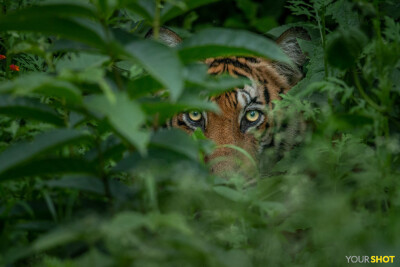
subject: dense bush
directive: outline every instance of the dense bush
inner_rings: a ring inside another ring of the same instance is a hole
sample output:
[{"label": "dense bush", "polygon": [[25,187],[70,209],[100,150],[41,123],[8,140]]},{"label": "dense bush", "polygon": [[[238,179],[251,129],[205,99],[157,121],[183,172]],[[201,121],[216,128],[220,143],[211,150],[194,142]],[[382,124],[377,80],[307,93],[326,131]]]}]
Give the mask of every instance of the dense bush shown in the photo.
[{"label": "dense bush", "polygon": [[[281,1],[236,0],[232,1],[202,0],[167,0],[15,1],[3,0],[0,21],[0,80],[0,266],[286,266],[290,265],[325,266],[347,264],[346,255],[395,255],[400,249],[400,7],[396,1],[339,0]],[[276,104],[273,112],[284,112],[289,118],[301,115],[308,121],[303,143],[277,159],[275,150],[266,150],[261,159],[262,170],[250,180],[239,175],[228,181],[209,174],[204,156],[215,147],[198,132],[191,136],[177,130],[167,130],[162,127],[168,118],[180,111],[193,109],[218,110],[205,98],[241,85],[244,81],[226,77],[209,77],[199,60],[212,56],[241,55],[256,55],[278,60],[287,60],[272,44],[249,31],[263,33],[273,38],[292,26],[303,26],[308,30],[312,41],[300,41],[301,48],[311,58],[304,68],[306,77]],[[151,27],[157,35],[160,25],[172,27],[186,39],[180,47],[170,48],[142,37]]]}]

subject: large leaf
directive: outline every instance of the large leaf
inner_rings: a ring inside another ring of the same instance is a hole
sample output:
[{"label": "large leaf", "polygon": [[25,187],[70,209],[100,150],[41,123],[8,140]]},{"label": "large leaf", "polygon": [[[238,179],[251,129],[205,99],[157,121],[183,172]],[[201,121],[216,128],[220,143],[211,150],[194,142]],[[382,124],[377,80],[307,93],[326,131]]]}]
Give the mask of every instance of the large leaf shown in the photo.
[{"label": "large leaf", "polygon": [[31,73],[17,79],[0,84],[0,92],[5,93],[13,93],[19,95],[29,95],[33,93],[38,93],[45,96],[52,97],[56,97],[64,101],[68,104],[80,104],[82,101],[82,96],[80,90],[73,84],[69,82],[62,80],[56,78],[42,73]]},{"label": "large leaf", "polygon": [[30,119],[47,123],[52,124],[58,126],[64,126],[65,124],[64,120],[52,109],[46,105],[42,104],[38,100],[26,98],[17,98],[12,96],[6,95],[0,95],[0,113],[11,117],[24,118]]},{"label": "large leaf", "polygon": [[350,68],[355,65],[358,58],[361,54],[364,48],[368,42],[368,38],[362,31],[357,28],[348,28],[350,29],[343,30],[341,29],[332,34],[330,41],[328,44],[326,53],[328,61],[332,66],[342,69]]},{"label": "large leaf", "polygon": [[[94,233],[90,231],[96,229],[92,221],[93,220],[82,220],[78,223],[64,225],[58,228],[40,236],[35,241],[34,240],[29,248],[30,252],[39,252],[59,246],[68,244],[70,242],[82,239],[89,233],[94,234]],[[99,224],[98,220],[96,223]]]},{"label": "large leaf", "polygon": [[241,192],[238,191],[225,186],[215,186],[214,189],[215,192],[220,195],[232,201],[237,202],[245,202],[249,200],[249,197]]},{"label": "large leaf", "polygon": [[64,69],[69,69],[79,71],[83,70],[87,68],[95,67],[99,67],[103,65],[105,62],[109,60],[109,57],[104,55],[90,53],[80,52],[82,53],[72,54],[68,55],[68,57],[64,57],[56,62],[56,71],[59,72],[63,70]]},{"label": "large leaf", "polygon": [[[0,174],[4,173],[4,172],[30,160],[41,154],[54,149],[59,148],[67,144],[72,143],[76,144],[81,141],[88,140],[89,136],[83,132],[74,130],[66,129],[60,130],[55,130],[36,136],[32,142],[25,142],[16,144],[9,147],[4,151],[0,155]],[[0,179],[4,179],[8,178],[2,176]]]},{"label": "large leaf", "polygon": [[276,43],[262,36],[243,30],[236,30],[217,28],[213,28],[209,29],[206,29],[199,32],[188,39],[182,42],[179,48],[179,54],[185,62],[203,59],[210,57],[231,56],[258,56],[283,62],[290,63],[289,59],[279,47]]},{"label": "large leaf", "polygon": [[136,151],[132,153],[120,161],[118,163],[113,169],[113,171],[120,172],[140,172],[143,170],[150,170],[159,174],[168,176],[171,172],[169,169],[171,166],[182,161],[187,161],[188,157],[180,152],[176,152],[171,149],[167,149],[162,146],[155,145],[153,146],[149,146],[147,153],[145,157],[141,155]]},{"label": "large leaf", "polygon": [[185,92],[180,98],[177,102],[173,103],[167,102],[160,99],[152,99],[150,98],[146,99],[142,99],[142,107],[146,114],[153,115],[157,114],[160,123],[163,123],[166,119],[170,118],[180,112],[192,110],[198,110],[211,111],[217,113],[220,111],[217,104],[209,101],[199,97],[198,94],[189,93]]},{"label": "large leaf", "polygon": [[[63,10],[62,6],[49,9],[55,12],[44,12],[43,17],[37,10],[38,7],[33,7],[22,10],[0,17],[0,27],[1,31],[18,31],[39,32],[44,34],[55,35],[82,42],[98,48],[105,48],[106,44],[104,32],[100,25],[93,22],[85,18],[69,17],[60,17],[56,11],[57,10],[63,14]],[[47,11],[47,7],[39,7]]]},{"label": "large leaf", "polygon": [[187,86],[198,87],[202,92],[206,91],[208,95],[212,95],[219,94],[225,91],[236,88],[244,87],[245,84],[251,84],[250,80],[246,78],[235,78],[229,75],[217,75],[219,76],[209,75],[207,72],[208,67],[204,64],[190,64],[185,70],[185,79],[187,82]]},{"label": "large leaf", "polygon": [[9,14],[9,16],[15,16],[15,15],[28,17],[31,16],[31,17],[35,16],[40,19],[46,17],[54,17],[55,15],[59,17],[79,17],[96,18],[97,16],[94,6],[89,4],[84,1],[53,0],[51,1],[47,0],[47,1],[40,2],[36,5],[23,9],[19,10],[16,12]]},{"label": "large leaf", "polygon": [[101,114],[107,118],[116,131],[118,133],[125,139],[135,146],[141,153],[145,153],[145,149],[149,139],[149,135],[147,131],[140,129],[145,120],[145,117],[139,105],[134,101],[129,99],[127,95],[123,93],[116,94],[115,102],[111,102],[105,95],[98,95],[90,97],[85,101],[88,108],[93,112]]},{"label": "large leaf", "polygon": [[172,99],[176,100],[182,92],[184,83],[183,80],[183,68],[180,60],[176,52],[172,49],[166,46],[151,40],[143,40],[134,42],[126,46],[126,49],[130,56],[139,63],[156,79],[167,88],[169,89]]},{"label": "large leaf", "polygon": [[[163,85],[151,76],[149,75],[145,75],[147,76],[142,76],[137,79],[129,81],[126,86],[127,87],[127,91],[130,97],[135,98],[148,95],[156,92],[162,89],[163,89]],[[147,88],[144,91],[143,88]]]},{"label": "large leaf", "polygon": [[[49,187],[56,188],[64,188],[75,189],[94,193],[104,195],[106,194],[104,184],[102,180],[96,177],[92,176],[84,176],[79,175],[75,176],[65,176],[60,179],[55,180],[45,181],[44,184]],[[113,197],[121,199],[129,195],[130,191],[129,191],[127,186],[113,179],[109,179],[108,182],[110,187],[110,191]]]},{"label": "large leaf", "polygon": [[79,158],[46,158],[42,159],[35,159],[14,167],[8,169],[0,174],[0,181],[8,180],[26,177],[30,177],[40,175],[49,175],[72,174],[96,174],[96,165],[92,163]]},{"label": "large leaf", "polygon": [[177,152],[186,156],[191,159],[196,160],[198,159],[199,151],[198,146],[194,140],[188,134],[181,130],[177,129],[172,129],[170,130],[161,130],[154,134],[154,135],[151,139],[151,145],[154,146],[159,147]]},{"label": "large leaf", "polygon": [[153,21],[155,13],[155,7],[156,5],[154,0],[123,0],[122,2],[122,6],[124,6],[131,11],[149,21]]}]

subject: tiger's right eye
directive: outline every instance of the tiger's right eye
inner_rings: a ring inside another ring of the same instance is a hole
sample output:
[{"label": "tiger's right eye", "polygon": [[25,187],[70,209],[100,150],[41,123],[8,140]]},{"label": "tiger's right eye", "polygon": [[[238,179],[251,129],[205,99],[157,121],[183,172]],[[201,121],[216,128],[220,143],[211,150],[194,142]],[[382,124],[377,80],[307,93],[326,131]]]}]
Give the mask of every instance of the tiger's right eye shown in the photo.
[{"label": "tiger's right eye", "polygon": [[189,119],[195,122],[197,122],[201,120],[202,118],[202,114],[198,111],[192,111],[188,113],[188,115]]},{"label": "tiger's right eye", "polygon": [[248,120],[250,122],[256,122],[260,117],[261,116],[259,111],[255,110],[252,110],[248,111],[245,115],[246,120]]}]

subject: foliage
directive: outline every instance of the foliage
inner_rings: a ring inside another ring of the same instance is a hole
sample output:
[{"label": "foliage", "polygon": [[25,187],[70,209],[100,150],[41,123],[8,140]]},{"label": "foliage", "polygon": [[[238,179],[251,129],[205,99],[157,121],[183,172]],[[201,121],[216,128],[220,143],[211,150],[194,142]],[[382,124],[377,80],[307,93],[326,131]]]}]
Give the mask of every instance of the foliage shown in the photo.
[{"label": "foliage", "polygon": [[[235,266],[344,265],[348,255],[395,255],[400,248],[400,59],[400,10],[395,1],[370,1],[362,0],[261,1],[174,0],[4,1],[0,20],[0,54],[6,56],[0,63],[0,266]],[[301,145],[277,158],[276,151],[266,150],[261,159],[262,171],[250,181],[239,174],[228,181],[209,174],[203,155],[212,152],[213,144],[197,132],[191,137],[177,130],[161,129],[168,118],[180,111],[198,109],[219,111],[205,98],[241,85],[244,81],[226,77],[209,77],[199,60],[212,56],[241,55],[256,55],[283,61],[288,60],[273,43],[245,30],[266,31],[275,37],[292,25],[302,26],[309,30],[311,41],[300,41],[301,48],[311,58],[305,67],[306,77],[276,104],[272,115],[284,112],[288,118],[305,116],[308,130]],[[168,25],[187,38],[181,46],[169,48],[153,40],[143,39],[144,33],[152,27],[156,37],[160,25]],[[265,10],[269,5],[277,10],[277,14]],[[217,18],[215,22],[206,21],[211,15]],[[218,10],[221,5],[226,6],[226,13]],[[280,22],[288,25],[274,28]],[[9,68],[12,63],[21,70]]]}]

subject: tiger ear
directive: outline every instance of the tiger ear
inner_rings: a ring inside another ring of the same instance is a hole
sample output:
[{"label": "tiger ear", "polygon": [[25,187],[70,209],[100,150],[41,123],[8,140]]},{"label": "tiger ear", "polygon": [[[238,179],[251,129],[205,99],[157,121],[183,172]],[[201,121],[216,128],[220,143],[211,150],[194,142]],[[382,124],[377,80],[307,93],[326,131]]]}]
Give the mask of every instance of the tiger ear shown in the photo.
[{"label": "tiger ear", "polygon": [[[165,27],[161,27],[159,30],[159,39],[160,41],[168,46],[173,47],[177,46],[178,44],[182,42],[182,40],[180,36],[171,30]],[[151,39],[154,38],[154,33],[152,28],[151,30],[149,30],[145,36],[145,38]]]},{"label": "tiger ear", "polygon": [[275,62],[274,66],[280,74],[286,77],[288,82],[291,86],[295,85],[303,76],[302,67],[305,63],[307,59],[306,55],[302,51],[298,43],[297,39],[310,40],[310,36],[306,30],[300,27],[295,27],[287,30],[275,41],[281,48],[288,57],[290,58],[294,65],[293,66],[283,63],[279,62]]}]

